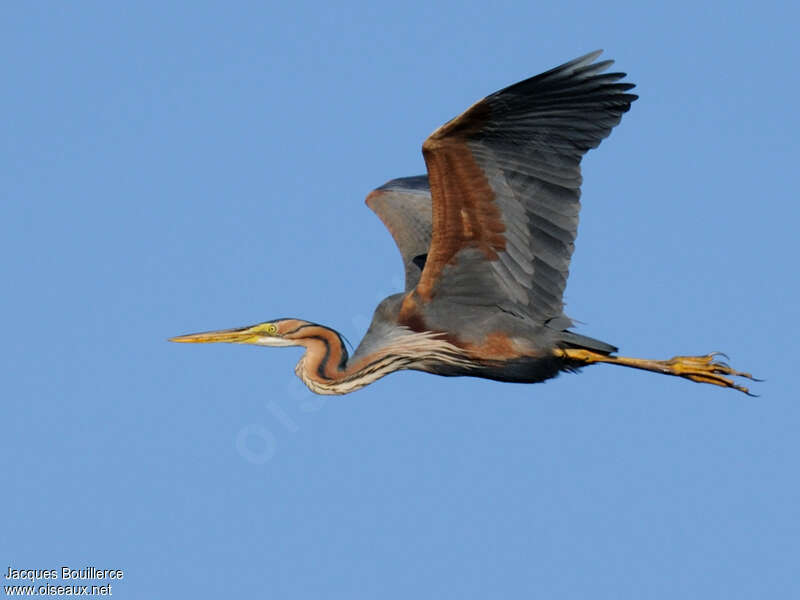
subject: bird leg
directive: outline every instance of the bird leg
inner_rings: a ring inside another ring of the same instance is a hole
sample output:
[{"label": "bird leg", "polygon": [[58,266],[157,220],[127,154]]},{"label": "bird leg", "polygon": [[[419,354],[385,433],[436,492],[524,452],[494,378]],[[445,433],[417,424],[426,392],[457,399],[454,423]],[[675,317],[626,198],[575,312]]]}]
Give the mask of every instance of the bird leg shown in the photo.
[{"label": "bird leg", "polygon": [[727,358],[723,353],[715,352],[702,356],[677,356],[667,360],[652,360],[608,355],[584,349],[560,348],[555,350],[555,355],[564,358],[581,366],[597,363],[605,363],[618,365],[685,378],[700,383],[707,383],[737,390],[754,397],[747,388],[736,383],[724,375],[741,377],[755,381],[760,381],[748,373],[740,372],[733,369],[726,363],[716,359],[717,355]]}]

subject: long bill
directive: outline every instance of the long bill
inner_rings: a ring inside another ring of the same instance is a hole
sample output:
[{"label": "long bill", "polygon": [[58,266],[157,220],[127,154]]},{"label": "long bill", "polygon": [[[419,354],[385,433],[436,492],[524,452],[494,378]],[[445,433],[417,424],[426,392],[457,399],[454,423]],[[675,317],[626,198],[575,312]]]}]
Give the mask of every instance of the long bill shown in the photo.
[{"label": "long bill", "polygon": [[256,343],[261,337],[261,333],[256,330],[258,326],[220,330],[190,334],[169,338],[168,341],[182,343],[229,343],[252,344]]}]

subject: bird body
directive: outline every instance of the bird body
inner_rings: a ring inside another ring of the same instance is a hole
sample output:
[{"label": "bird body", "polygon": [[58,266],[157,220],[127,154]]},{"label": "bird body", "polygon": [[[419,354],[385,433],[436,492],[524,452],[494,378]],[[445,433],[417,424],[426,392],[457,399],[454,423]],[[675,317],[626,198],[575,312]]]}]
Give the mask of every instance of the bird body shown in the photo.
[{"label": "bird body", "polygon": [[465,375],[509,382],[535,383],[600,361],[677,376],[748,392],[724,375],[750,377],[717,360],[715,355],[677,357],[664,362],[615,356],[617,347],[571,331],[572,321],[563,313],[563,296],[577,232],[581,182],[580,163],[584,154],[607,137],[636,98],[622,73],[605,73],[612,61],[594,62],[600,52],[594,52],[491,94],[433,132],[421,146],[428,174],[391,180],[368,195],[366,201],[391,233],[403,259],[406,289],[381,301],[363,340],[350,358],[340,335],[331,328],[299,319],[281,319],[243,328],[172,337],[177,342],[227,342],[274,346],[302,345],[307,349],[295,371],[311,390],[325,395],[353,392],[396,370],[411,369],[446,376]]}]

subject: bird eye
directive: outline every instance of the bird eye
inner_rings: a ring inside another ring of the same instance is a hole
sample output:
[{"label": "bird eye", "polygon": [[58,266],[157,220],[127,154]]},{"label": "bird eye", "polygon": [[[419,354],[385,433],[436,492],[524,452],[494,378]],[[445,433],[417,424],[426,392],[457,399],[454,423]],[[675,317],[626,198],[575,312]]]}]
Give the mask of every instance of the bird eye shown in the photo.
[{"label": "bird eye", "polygon": [[269,323],[265,325],[265,330],[267,334],[272,335],[277,334],[278,329],[276,325],[272,323]]}]

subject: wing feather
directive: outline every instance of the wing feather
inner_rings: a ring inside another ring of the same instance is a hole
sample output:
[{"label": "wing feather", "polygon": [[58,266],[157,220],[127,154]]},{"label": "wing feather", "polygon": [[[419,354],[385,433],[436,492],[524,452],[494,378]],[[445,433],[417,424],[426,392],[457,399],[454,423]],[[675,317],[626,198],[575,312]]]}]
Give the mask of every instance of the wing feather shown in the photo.
[{"label": "wing feather", "polygon": [[[432,236],[424,269],[415,284],[415,302],[429,303],[436,298],[476,305],[493,303],[544,322],[563,315],[563,295],[577,231],[581,179],[580,162],[584,152],[599,145],[637,97],[628,92],[634,84],[621,82],[623,73],[603,73],[613,61],[594,62],[600,51],[587,55],[499,91],[478,102],[431,134],[423,145],[432,202]],[[387,223],[406,260],[407,253],[391,226]]]},{"label": "wing feather", "polygon": [[366,203],[378,216],[390,232],[401,254],[405,272],[405,288],[408,292],[417,285],[422,269],[414,259],[427,254],[430,244],[432,232],[431,199],[427,175],[393,179],[370,193],[366,199]]}]

